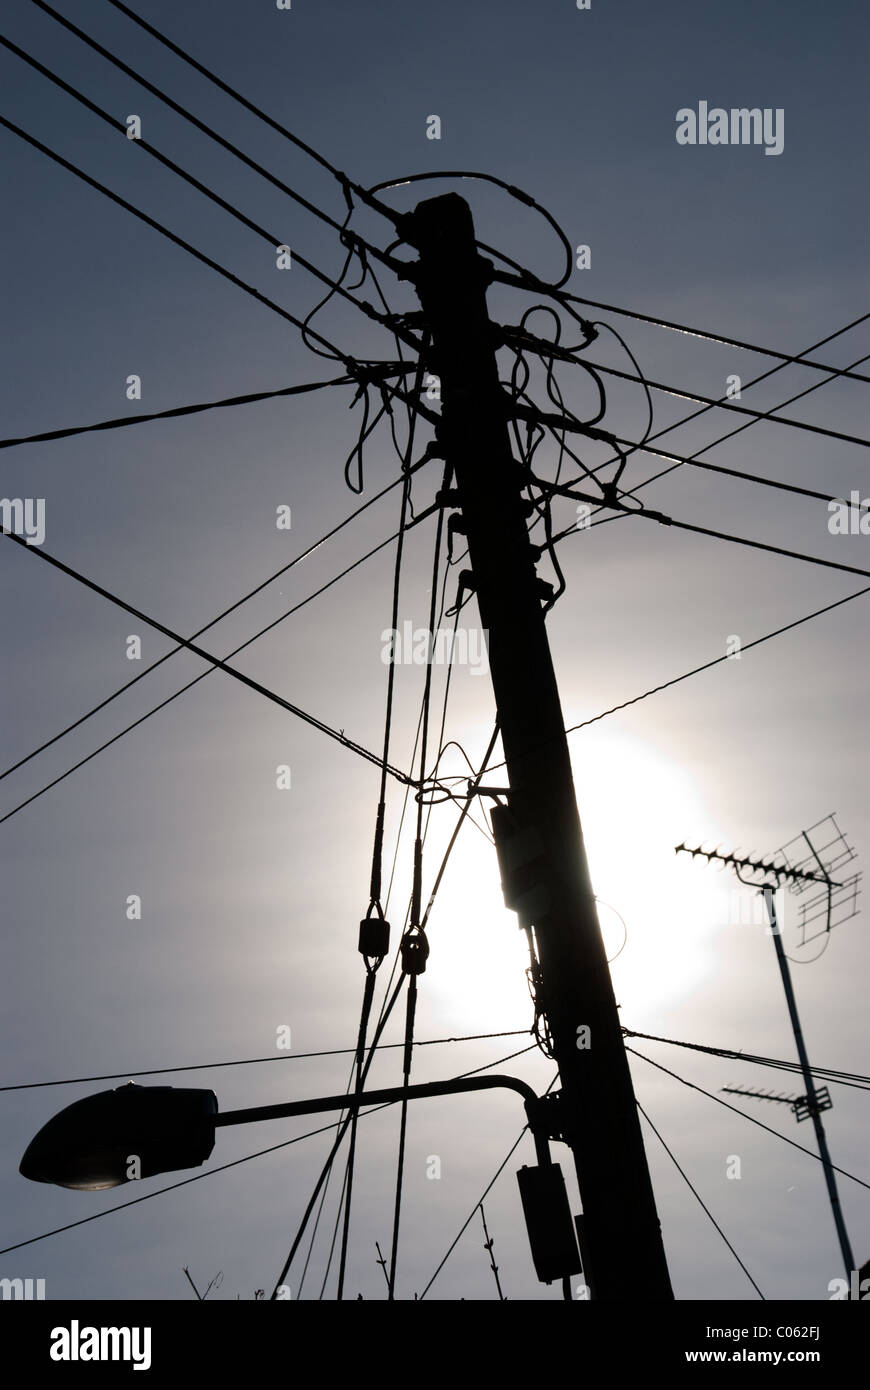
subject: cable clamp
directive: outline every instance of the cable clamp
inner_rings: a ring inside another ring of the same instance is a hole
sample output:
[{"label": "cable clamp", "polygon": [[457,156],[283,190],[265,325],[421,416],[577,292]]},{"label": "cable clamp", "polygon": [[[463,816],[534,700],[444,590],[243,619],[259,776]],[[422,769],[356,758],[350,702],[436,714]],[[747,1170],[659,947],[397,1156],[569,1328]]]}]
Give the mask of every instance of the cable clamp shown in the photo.
[{"label": "cable clamp", "polygon": [[406,975],[415,976],[424,973],[430,949],[429,944],[424,932],[419,928],[412,928],[410,932],[403,937],[400,947],[402,970]]}]

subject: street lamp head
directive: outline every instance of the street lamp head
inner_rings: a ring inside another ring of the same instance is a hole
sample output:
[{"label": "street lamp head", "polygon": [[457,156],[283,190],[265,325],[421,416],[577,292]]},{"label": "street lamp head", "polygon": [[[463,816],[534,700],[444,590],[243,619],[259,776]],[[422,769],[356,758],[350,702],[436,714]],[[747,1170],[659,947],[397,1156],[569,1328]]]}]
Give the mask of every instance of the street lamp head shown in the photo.
[{"label": "street lamp head", "polygon": [[211,1090],[140,1086],[131,1084],[84,1098],[60,1111],[35,1136],[22,1158],[19,1171],[29,1179],[78,1190],[99,1191],[167,1171],[200,1166],[210,1155],[214,1146],[217,1099]]}]

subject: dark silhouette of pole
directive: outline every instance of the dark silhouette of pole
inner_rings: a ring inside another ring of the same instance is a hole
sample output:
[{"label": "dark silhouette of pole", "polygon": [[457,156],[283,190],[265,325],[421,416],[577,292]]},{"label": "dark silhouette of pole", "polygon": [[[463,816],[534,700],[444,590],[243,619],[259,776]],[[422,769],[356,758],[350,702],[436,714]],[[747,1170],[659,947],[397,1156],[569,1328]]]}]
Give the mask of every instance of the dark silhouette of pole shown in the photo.
[{"label": "dark silhouette of pole", "polygon": [[787,958],[776,916],[773,887],[765,885],[762,890],[770,922],[770,926],[803,1076],[809,1111],[813,1124],[840,1247],[848,1280],[856,1267],[842,1211],[836,1182],[802,1031]]},{"label": "dark silhouette of pole", "polygon": [[489,318],[485,294],[493,266],[478,255],[470,210],[464,199],[452,194],[422,202],[402,223],[401,234],[420,254],[407,273],[417,291],[433,341],[429,360],[441,383],[442,417],[437,440],[454,472],[482,625],[488,635],[488,654],[510,786],[510,814],[543,845],[538,877],[539,902],[532,922],[540,966],[537,996],[548,1026],[561,1079],[557,1129],[573,1151],[583,1206],[585,1277],[596,1299],[613,1300],[668,1300],[673,1297],[630,1075],[586,861],[557,686],[546,633],[540,587],[521,494],[523,475],[511,452],[505,397],[498,380],[495,329]]}]

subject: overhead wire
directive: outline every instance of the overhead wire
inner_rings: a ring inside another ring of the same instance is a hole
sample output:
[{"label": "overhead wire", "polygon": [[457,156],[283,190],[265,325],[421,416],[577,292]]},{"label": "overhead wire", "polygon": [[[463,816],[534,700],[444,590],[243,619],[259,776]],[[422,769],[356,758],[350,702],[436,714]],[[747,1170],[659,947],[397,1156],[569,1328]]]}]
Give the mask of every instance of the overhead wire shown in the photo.
[{"label": "overhead wire", "polygon": [[[356,1056],[356,1046],[296,1053],[284,1053],[278,1056],[261,1057],[138,1070],[132,1070],[34,1082],[0,1085],[0,1093],[59,1086],[78,1085],[106,1080],[121,1080],[144,1076],[160,1075],[268,1063],[306,1060],[337,1056]],[[514,1029],[504,1031],[430,1039],[415,1039],[414,1048],[527,1035],[529,1029]],[[381,1051],[400,1048],[404,1048],[404,1042],[386,1043],[381,1042],[378,1047]]]},{"label": "overhead wire", "polygon": [[[312,1210],[323,1183],[327,1180],[344,1134],[349,1126],[350,1120],[346,1118],[324,1163],[308,1204],[305,1209],[281,1272],[275,1284],[272,1295],[273,1300],[286,1276],[301,1241]],[[373,1037],[369,1046],[363,1080],[367,1075],[380,1044],[380,1039],[401,992],[406,978],[403,970],[394,988],[393,980],[400,953],[397,949],[392,972],[386,986],[386,991]],[[422,923],[425,927],[460,829],[466,817],[473,798],[473,792],[470,788],[442,860]],[[497,736],[497,724],[476,780],[477,786],[483,776]]]},{"label": "overhead wire", "polygon": [[[392,481],[271,575],[191,635],[191,640],[195,640],[253,598],[308,557],[364,512],[403,482],[401,475]],[[178,645],[153,662],[69,725],[0,773],[0,781],[78,727],[179,652],[184,650],[184,646]],[[282,616],[282,620],[325,590],[320,588],[315,595],[311,595]],[[428,461],[424,458],[411,467],[417,472]],[[397,532],[384,545],[396,538]],[[241,647],[229,655],[236,655]]]},{"label": "overhead wire", "polygon": [[[820,1162],[824,1161],[818,1153],[799,1144],[761,1121],[694,1083],[689,1081],[643,1054],[626,1045],[626,1051],[640,1058],[659,1070],[669,1075],[687,1087],[702,1094],[776,1137],[785,1143]],[[834,1164],[829,1165],[838,1173],[870,1191],[870,1184]]]},{"label": "overhead wire", "polygon": [[[395,224],[396,219],[391,209],[373,196],[366,188],[352,180],[309,144],[273,118],[162,33],[158,28],[141,17],[120,0],[108,0],[109,4],[124,15],[243,107],[289,141],[328,171],[338,182],[343,190],[349,188],[360,200]],[[324,215],[317,209],[318,215]]]},{"label": "overhead wire", "polygon": [[[264,239],[273,250],[279,249],[284,243],[281,238],[268,231],[141,136],[134,143],[238,221]],[[114,131],[124,134],[126,129],[123,123],[7,38],[0,34],[0,44],[43,75],[47,79],[109,125]],[[357,300],[341,283],[323,272],[294,247],[292,253],[293,260],[328,287],[329,295],[339,294],[377,322],[384,324],[384,317],[365,301]],[[301,329],[306,346],[313,348],[306,337],[312,313],[308,314]],[[333,360],[342,360],[340,354],[328,353]],[[414,336],[406,333],[406,339],[414,344]],[[255,166],[260,173],[266,172],[259,166]]]},{"label": "overhead wire", "polygon": [[[395,685],[395,650],[388,668],[381,777],[377,807],[370,879],[369,900],[365,921],[377,917],[382,924],[386,919],[381,899],[384,822]],[[409,435],[402,465],[403,485],[391,604],[391,632],[397,632],[402,567],[412,476],[410,472],[416,417],[412,415],[409,426]],[[384,950],[366,951],[361,938],[360,946],[365,968],[364,990],[360,1017],[355,1068],[355,1095],[359,1096],[363,1087],[363,1072],[368,1024],[375,990],[376,976],[384,957]],[[354,1107],[351,1116],[349,1147],[339,1212],[344,1201],[344,1216],[339,1263],[337,1299],[342,1302],[349,1240],[357,1132],[358,1109]],[[423,369],[422,352],[418,360],[414,388],[415,397],[419,394]],[[436,549],[440,544],[443,509],[438,510]],[[324,1286],[332,1256],[331,1249]],[[361,923],[360,932],[366,930]]]},{"label": "overhead wire", "polygon": [[[209,138],[224,148],[316,217],[342,234],[341,224],[290,186],[259,164],[206,123],[201,121],[188,110],[43,0],[31,0],[38,8],[118,69],[131,78]],[[265,114],[198,63],[154,28],[125,7],[117,5],[125,14],[213,82],[269,124],[273,124],[285,137],[296,143],[325,167],[338,179],[347,201],[349,189],[394,222],[389,209],[370,198],[365,189],[343,175],[288,130],[272,122]],[[352,234],[372,254],[389,263],[389,258],[373,246]],[[345,238],[352,235],[344,231]]]},{"label": "overhead wire", "polygon": [[639,1111],[659,1141],[681,1176],[750,1282],[758,1294],[760,1299],[765,1300],[765,1296],[743,1261],[710,1210],[707,1206],[661,1134],[639,1102],[635,1102]]},{"label": "overhead wire", "polygon": [[[238,669],[200,647],[135,607],[42,549],[29,546],[26,540],[0,524],[0,533],[43,561],[153,628],[179,645],[254,691],[368,761],[380,767],[380,758],[368,749],[294,704]],[[408,775],[390,765],[389,774],[404,784]],[[7,813],[0,821],[7,819],[11,813]]]},{"label": "overhead wire", "polygon": [[[0,824],[12,817],[78,770],[134,729],[138,727],[212,673],[217,667],[213,663],[202,672],[82,758],[0,817]],[[230,659],[329,588],[395,539],[394,535],[377,545],[349,565],[319,588],[256,633],[229,653],[224,660]],[[408,523],[409,528],[426,520],[430,513],[426,511],[419,514],[413,521]],[[340,741],[352,746],[353,742],[339,729]],[[369,759],[380,766],[380,762],[376,754],[372,753]],[[473,816],[468,817],[480,831],[480,826]],[[457,799],[446,787],[449,799]],[[413,780],[406,785],[416,785]]]},{"label": "overhead wire", "polygon": [[[74,164],[5,117],[0,114],[0,124],[5,128],[122,208],[203,263],[265,306],[271,309],[299,329],[304,321],[240,278],[203,252]],[[338,360],[342,361],[353,378],[358,379],[361,367],[354,359],[344,354],[337,353]],[[318,333],[317,338],[328,347],[335,347]]]},{"label": "overhead wire", "polygon": [[[352,384],[355,378],[347,375],[328,380],[238,395],[212,401],[171,408],[160,411],[123,416],[79,426],[65,427],[14,438],[0,439],[0,450],[27,444],[59,440],[83,434],[138,425],[164,419],[177,418],[221,408],[243,405],[302,394],[334,386]],[[403,369],[397,363],[397,374]]]},{"label": "overhead wire", "polygon": [[[577,731],[666,689],[731,659],[730,655],[723,655],[697,666],[691,670],[658,685],[630,699],[613,706],[597,715],[569,726],[565,730],[566,734]],[[870,586],[829,604],[747,643],[741,644],[741,652],[751,649],[841,606],[869,593]]]},{"label": "overhead wire", "polygon": [[[403,1086],[406,1094],[410,1083],[417,998],[417,976],[424,970],[429,949],[425,931],[421,926],[421,909],[424,830],[422,800],[418,798],[414,850],[410,921],[401,943],[403,972],[409,976],[406,1000],[405,1045],[403,1056]],[[405,1093],[400,1106],[400,1127],[391,1254],[388,1284],[388,1301],[394,1302],[403,1183],[408,1099]],[[421,786],[425,782],[432,678],[433,651],[429,654],[424,681],[419,765]],[[430,642],[435,642],[436,614],[440,557],[442,544],[444,511],[443,507],[439,510],[435,541],[430,597],[429,632]],[[441,495],[447,491],[452,473],[452,465],[446,464],[443,473]]]},{"label": "overhead wire", "polygon": [[[492,277],[497,281],[531,292],[545,292],[555,298],[566,308],[572,303],[578,304],[668,329],[677,333],[707,340],[776,359],[785,367],[791,365],[804,366],[826,372],[838,372],[837,368],[815,361],[806,361],[804,353],[795,356],[739,339],[707,330],[689,327],[670,320],[619,307],[567,292],[560,288],[557,292],[525,270],[521,281],[516,277],[496,271]],[[870,376],[847,369],[843,373],[846,377],[864,382],[870,382]],[[814,347],[822,346],[829,339],[824,339]],[[864,320],[865,314],[850,327]]]},{"label": "overhead wire", "polygon": [[[437,179],[454,179],[483,181],[497,186],[516,200],[540,214],[549,224],[559,239],[566,254],[566,266],[559,281],[553,283],[543,282],[551,292],[565,284],[573,269],[573,252],[564,232],[550,212],[523,190],[490,173],[461,170],[420,172],[397,179],[387,180],[371,186],[367,189],[368,195],[422,181]],[[519,269],[517,262],[478,239],[476,244],[482,249],[499,257]]]},{"label": "overhead wire", "polygon": [[[522,1129],[473,1208],[419,1296],[419,1301],[423,1300],[458,1244],[461,1238],[473,1219],[478,1208],[491,1191],[525,1136],[529,1128],[527,1123]],[[548,1096],[558,1081],[558,1073],[556,1073],[543,1095]]]},{"label": "overhead wire", "polygon": [[[743,1061],[755,1065],[764,1066],[797,1074],[803,1074],[802,1064],[745,1052],[719,1048],[640,1032],[623,1027],[623,1036],[660,1042],[729,1060]],[[814,1066],[809,1069],[812,1075],[826,1081],[858,1089],[870,1089],[870,1076],[860,1073]]]},{"label": "overhead wire", "polygon": [[[695,463],[702,453],[725,442],[759,422],[748,420],[697,450],[692,454],[673,463],[667,468],[638,484],[624,495],[631,496],[664,476],[689,463]],[[823,381],[814,383],[763,414],[763,418],[774,418],[774,412],[814,392],[845,373],[845,369],[839,370],[832,369],[832,375]],[[702,407],[700,411],[693,412],[679,421],[656,432],[646,443],[651,443],[706,413],[711,407]],[[842,335],[869,318],[870,314],[865,314],[803,351],[804,355],[815,347]],[[777,373],[783,367],[774,367],[745,384],[746,389]],[[597,471],[620,458],[618,454],[600,466]],[[606,518],[598,522],[591,522],[590,526],[599,525],[615,518]],[[864,362],[869,355],[864,354],[857,362]],[[567,530],[560,535],[568,535]],[[554,538],[558,540],[562,537],[558,535]]]},{"label": "overhead wire", "polygon": [[[783,425],[864,447],[870,447],[870,439],[788,417],[777,416],[736,403],[736,398],[728,396],[714,398],[654,380],[643,373],[625,341],[610,325],[595,320],[595,326],[607,329],[623,344],[635,367],[634,374],[588,359],[579,358],[574,354],[546,352],[546,343],[530,337],[519,330],[503,328],[499,331],[506,345],[521,347],[549,360],[580,366],[644,386],[651,412],[652,404],[649,392],[654,390],[682,399],[752,417],[756,420]],[[621,443],[628,445],[634,450],[643,450],[644,444],[620,438]],[[669,427],[668,432],[678,428],[686,421],[680,421]],[[648,450],[669,457],[666,451]],[[535,310],[546,306],[536,304]]]}]

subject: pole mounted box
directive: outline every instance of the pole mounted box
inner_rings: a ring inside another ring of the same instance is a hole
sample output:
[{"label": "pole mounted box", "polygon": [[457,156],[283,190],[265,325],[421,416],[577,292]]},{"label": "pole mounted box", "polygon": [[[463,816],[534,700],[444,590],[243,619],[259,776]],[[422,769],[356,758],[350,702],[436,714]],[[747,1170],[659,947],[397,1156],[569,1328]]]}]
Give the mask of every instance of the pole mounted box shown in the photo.
[{"label": "pole mounted box", "polygon": [[558,1163],[545,1166],[523,1167],[518,1171],[517,1176],[535,1270],[538,1277],[545,1284],[583,1272],[563,1174]]},{"label": "pole mounted box", "polygon": [[546,856],[543,838],[535,825],[522,826],[512,808],[497,803],[492,809],[490,814],[505,904],[508,909],[518,913],[520,927],[528,927],[546,913],[551,903],[551,893],[545,881]]}]

